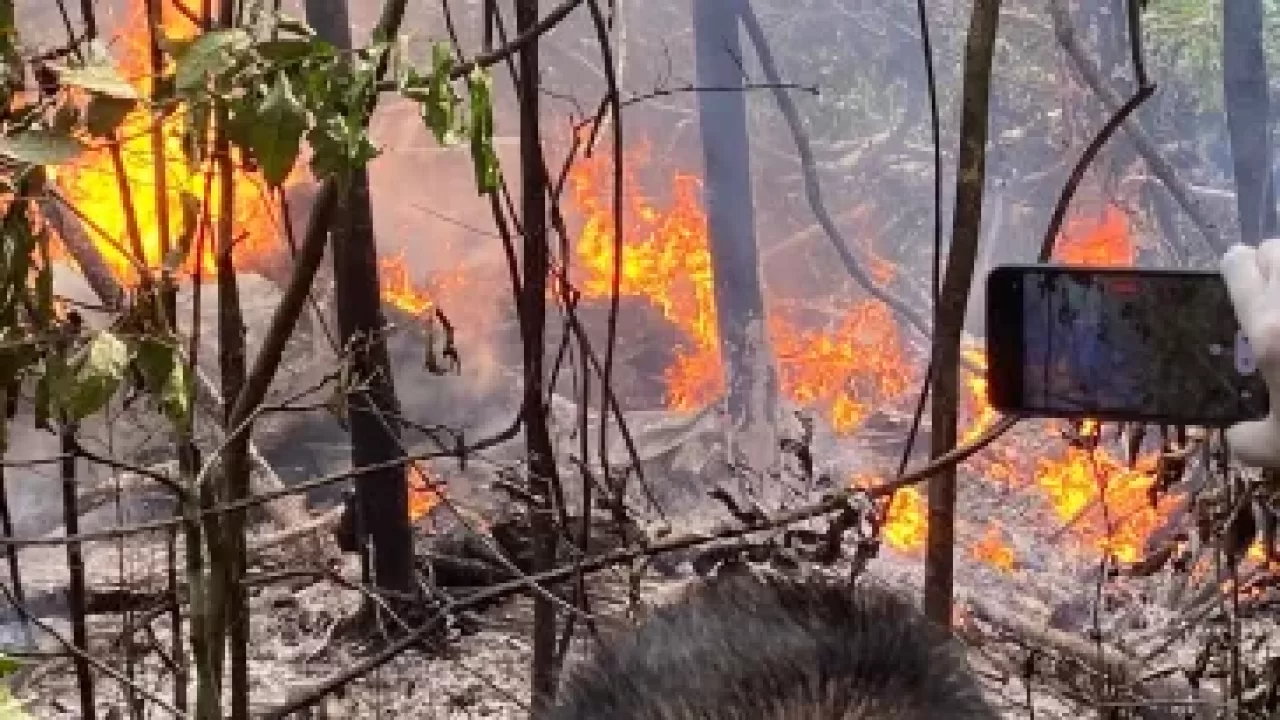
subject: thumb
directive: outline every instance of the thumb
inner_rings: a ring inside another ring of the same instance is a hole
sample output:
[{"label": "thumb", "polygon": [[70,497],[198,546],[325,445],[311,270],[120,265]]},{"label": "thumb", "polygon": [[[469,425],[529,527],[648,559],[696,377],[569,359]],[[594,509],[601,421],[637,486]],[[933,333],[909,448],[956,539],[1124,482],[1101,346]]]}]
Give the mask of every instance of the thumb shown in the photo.
[{"label": "thumb", "polygon": [[1280,468],[1280,422],[1275,415],[1269,415],[1266,419],[1241,423],[1233,426],[1227,430],[1226,436],[1231,451],[1244,463],[1251,466],[1271,469]]}]

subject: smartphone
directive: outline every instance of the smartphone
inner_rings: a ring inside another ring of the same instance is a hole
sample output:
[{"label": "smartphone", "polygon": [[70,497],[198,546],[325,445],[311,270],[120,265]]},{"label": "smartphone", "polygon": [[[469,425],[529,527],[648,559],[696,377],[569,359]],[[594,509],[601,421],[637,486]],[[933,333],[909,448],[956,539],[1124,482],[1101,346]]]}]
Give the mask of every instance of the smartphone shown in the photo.
[{"label": "smartphone", "polygon": [[1217,427],[1266,416],[1269,395],[1245,337],[1241,331],[1223,279],[1214,271],[1082,267],[1051,265],[1011,265],[994,268],[987,280],[988,401],[997,409],[1031,416],[1135,421]]}]

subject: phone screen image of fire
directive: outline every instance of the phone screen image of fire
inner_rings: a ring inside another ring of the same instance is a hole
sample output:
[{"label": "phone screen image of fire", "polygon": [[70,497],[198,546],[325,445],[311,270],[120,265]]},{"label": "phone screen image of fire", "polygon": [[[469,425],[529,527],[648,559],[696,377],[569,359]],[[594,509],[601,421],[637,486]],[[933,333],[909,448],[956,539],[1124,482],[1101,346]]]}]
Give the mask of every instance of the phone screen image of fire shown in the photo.
[{"label": "phone screen image of fire", "polygon": [[1261,415],[1266,392],[1255,391],[1256,376],[1242,375],[1238,361],[1237,324],[1223,283],[1190,276],[1164,275],[1143,277],[1063,272],[1028,276],[1023,283],[1023,398],[1027,407],[1052,414],[1102,414],[1152,420],[1179,420],[1202,423],[1225,422]]}]

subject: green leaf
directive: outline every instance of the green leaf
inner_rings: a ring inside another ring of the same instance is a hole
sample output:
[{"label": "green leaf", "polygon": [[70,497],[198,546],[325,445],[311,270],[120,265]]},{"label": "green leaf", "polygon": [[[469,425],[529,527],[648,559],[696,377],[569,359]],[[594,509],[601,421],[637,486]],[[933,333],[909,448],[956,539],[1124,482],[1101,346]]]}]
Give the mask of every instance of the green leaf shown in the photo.
[{"label": "green leaf", "polygon": [[24,664],[20,661],[5,654],[0,654],[0,678],[6,677],[23,668]]},{"label": "green leaf", "polygon": [[200,36],[182,54],[178,61],[175,80],[177,91],[187,93],[203,88],[210,77],[216,77],[236,64],[239,55],[248,49],[252,43],[252,37],[242,29],[214,30]]},{"label": "green leaf", "polygon": [[97,95],[123,100],[135,101],[139,99],[138,91],[110,64],[87,64],[80,67],[54,67],[60,83],[64,85],[81,88]]},{"label": "green leaf", "polygon": [[332,56],[332,46],[322,42],[309,39],[290,38],[290,39],[267,40],[259,43],[255,46],[256,52],[265,60],[271,63],[283,64],[294,63],[308,58],[317,57]]},{"label": "green leaf", "polygon": [[185,425],[189,417],[190,404],[187,394],[186,370],[176,346],[158,340],[148,339],[139,344],[135,358],[135,363],[142,375],[148,391],[155,399],[166,416],[177,424]]},{"label": "green leaf", "polygon": [[[461,126],[461,115],[458,111],[459,103],[450,83],[450,75],[454,66],[453,56],[448,44],[438,43],[433,46],[433,65],[431,74],[426,79],[426,87],[417,96],[421,103],[421,112],[426,125],[430,128],[438,143],[445,145],[451,145],[457,142]],[[417,80],[411,71],[410,84]],[[411,90],[408,94],[413,98],[414,94]]]},{"label": "green leaf", "polygon": [[275,84],[262,102],[251,130],[251,146],[262,168],[264,177],[270,185],[277,186],[287,178],[298,157],[302,137],[307,127],[307,115],[285,74],[279,73]]},{"label": "green leaf", "polygon": [[105,95],[94,95],[87,105],[85,121],[88,132],[95,138],[111,138],[127,117],[137,105],[136,101],[117,98]]},{"label": "green leaf", "polygon": [[378,150],[372,143],[364,126],[344,116],[330,116],[321,119],[306,135],[313,152],[311,167],[314,175],[321,180],[336,176],[340,178],[345,177],[352,169],[363,166],[379,155]]},{"label": "green leaf", "polygon": [[162,51],[170,56],[176,61],[181,61],[186,54],[194,45],[197,38],[193,37],[183,39],[166,37],[162,32],[156,43]]},{"label": "green leaf", "polygon": [[123,380],[130,361],[130,350],[124,342],[108,331],[99,331],[70,358],[66,374],[55,390],[59,408],[72,421],[81,420],[102,409],[114,395]]},{"label": "green leaf", "polygon": [[492,80],[488,73],[477,67],[468,78],[472,118],[470,130],[471,150],[478,189],[482,195],[496,191],[500,175],[500,166],[493,140],[494,126],[492,99]]},{"label": "green leaf", "polygon": [[46,166],[66,164],[81,154],[84,149],[83,145],[69,134],[45,130],[34,129],[25,131],[14,135],[0,138],[0,155],[25,164]]}]

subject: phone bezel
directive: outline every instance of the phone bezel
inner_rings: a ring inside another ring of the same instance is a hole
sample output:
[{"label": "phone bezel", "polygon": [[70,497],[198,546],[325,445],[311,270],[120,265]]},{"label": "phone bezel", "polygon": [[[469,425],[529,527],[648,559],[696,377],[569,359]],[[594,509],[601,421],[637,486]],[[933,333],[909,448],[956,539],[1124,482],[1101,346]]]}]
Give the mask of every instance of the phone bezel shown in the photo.
[{"label": "phone bezel", "polygon": [[[1031,275],[1090,276],[1134,277],[1140,280],[1156,278],[1220,278],[1220,273],[1211,270],[1173,269],[1037,264],[1005,264],[992,269],[988,276],[986,324],[988,371],[988,400],[996,410],[1048,418],[1113,420],[1194,425],[1218,427],[1257,417],[1223,418],[1171,417],[1154,413],[1132,413],[1101,410],[1093,412],[1075,412],[1044,408],[1027,408],[1023,396],[1023,305],[1021,291],[1026,278]],[[1259,375],[1250,380],[1265,403],[1268,391]]]}]

